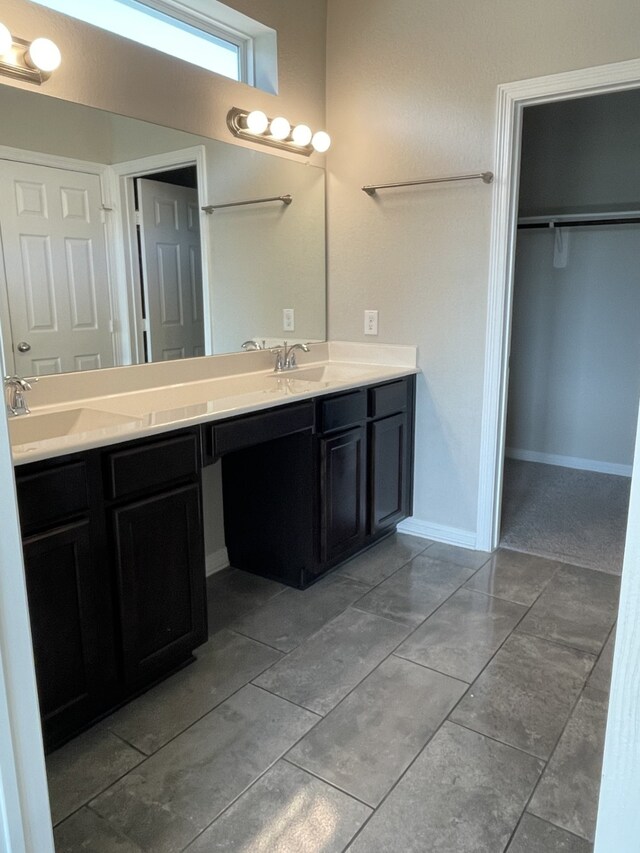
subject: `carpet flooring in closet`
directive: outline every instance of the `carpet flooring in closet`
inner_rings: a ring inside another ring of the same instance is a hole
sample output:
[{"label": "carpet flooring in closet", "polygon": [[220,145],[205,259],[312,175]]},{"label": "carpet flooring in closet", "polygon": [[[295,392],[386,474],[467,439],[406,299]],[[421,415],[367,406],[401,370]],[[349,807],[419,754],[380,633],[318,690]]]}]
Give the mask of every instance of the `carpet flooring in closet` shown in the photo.
[{"label": "carpet flooring in closet", "polygon": [[501,547],[545,557],[614,574],[621,574],[629,501],[630,478],[538,463],[507,459],[505,465],[502,508]]}]

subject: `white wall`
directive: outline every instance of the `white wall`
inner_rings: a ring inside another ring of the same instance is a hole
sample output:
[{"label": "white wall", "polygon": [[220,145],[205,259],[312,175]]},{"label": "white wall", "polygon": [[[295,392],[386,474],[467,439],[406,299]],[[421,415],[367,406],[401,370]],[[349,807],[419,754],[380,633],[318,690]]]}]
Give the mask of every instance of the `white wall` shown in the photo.
[{"label": "white wall", "polygon": [[508,455],[614,473],[631,473],[640,387],[640,225],[563,229],[563,236],[569,240],[567,268],[555,269],[553,263],[555,233],[550,230],[519,230],[518,235],[515,278],[507,440]]},{"label": "white wall", "polygon": [[360,191],[361,184],[480,171],[493,168],[496,88],[500,83],[633,58],[640,54],[640,5],[634,0],[606,3],[596,0],[539,0],[534,5],[527,0],[395,0],[328,0],[327,123],[335,141],[329,154],[329,333],[331,338],[363,340],[363,309],[376,307],[380,312],[380,341],[418,344],[423,375],[418,383],[415,518],[424,531],[471,543],[475,541],[490,225],[491,189],[480,182],[382,192],[372,199]]}]

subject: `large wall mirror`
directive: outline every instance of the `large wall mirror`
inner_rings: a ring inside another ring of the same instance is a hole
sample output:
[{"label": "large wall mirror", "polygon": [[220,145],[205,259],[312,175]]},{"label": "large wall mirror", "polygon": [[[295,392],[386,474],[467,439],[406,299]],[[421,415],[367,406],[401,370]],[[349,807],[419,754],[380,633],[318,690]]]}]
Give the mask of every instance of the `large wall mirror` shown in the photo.
[{"label": "large wall mirror", "polygon": [[[325,233],[324,170],[314,166],[10,87],[0,84],[0,109],[5,117],[0,135],[0,304],[5,372],[28,376],[221,353],[271,345],[278,341],[318,341],[326,338]],[[291,203],[262,200],[291,196]],[[203,204],[217,208],[211,213],[202,212]]]}]

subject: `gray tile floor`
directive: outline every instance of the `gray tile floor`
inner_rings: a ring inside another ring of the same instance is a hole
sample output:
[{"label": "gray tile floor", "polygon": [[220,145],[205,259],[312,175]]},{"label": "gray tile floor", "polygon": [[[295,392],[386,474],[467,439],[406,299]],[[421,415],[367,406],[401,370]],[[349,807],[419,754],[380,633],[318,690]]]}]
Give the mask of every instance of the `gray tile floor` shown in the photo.
[{"label": "gray tile floor", "polygon": [[303,593],[229,568],[208,580],[212,637],[197,653],[197,661],[50,756],[47,763],[57,850],[103,853],[208,853],[215,850],[231,853],[411,853],[586,853],[592,851],[619,582],[615,576],[502,549],[492,556],[396,534]]}]

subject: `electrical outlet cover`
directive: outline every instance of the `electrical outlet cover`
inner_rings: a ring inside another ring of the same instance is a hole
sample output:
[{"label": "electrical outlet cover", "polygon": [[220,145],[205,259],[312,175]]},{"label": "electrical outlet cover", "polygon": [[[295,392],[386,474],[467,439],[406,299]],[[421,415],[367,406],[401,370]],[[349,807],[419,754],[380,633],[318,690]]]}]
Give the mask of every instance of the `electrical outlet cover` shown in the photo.
[{"label": "electrical outlet cover", "polygon": [[283,308],[283,331],[294,331],[295,327],[294,314],[294,308]]},{"label": "electrical outlet cover", "polygon": [[366,309],[364,313],[364,331],[365,335],[378,335],[378,310]]}]

